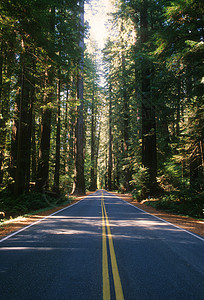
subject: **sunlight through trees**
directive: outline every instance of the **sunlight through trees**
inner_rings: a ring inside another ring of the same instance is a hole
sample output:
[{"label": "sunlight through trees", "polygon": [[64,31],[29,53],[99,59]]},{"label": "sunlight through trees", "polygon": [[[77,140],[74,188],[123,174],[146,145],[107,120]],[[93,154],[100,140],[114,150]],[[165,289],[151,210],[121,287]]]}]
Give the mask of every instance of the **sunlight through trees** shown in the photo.
[{"label": "sunlight through trees", "polygon": [[[35,192],[46,193],[56,197],[72,193],[85,194],[85,190],[93,190],[100,188],[130,192],[139,200],[156,196],[174,202],[179,201],[196,203],[201,208],[203,204],[204,160],[203,83],[203,17],[204,7],[200,1],[173,1],[125,0],[103,1],[95,0],[85,1],[57,1],[53,0],[9,1],[3,0],[0,4],[1,13],[0,72],[0,190],[2,199],[13,199],[14,206],[19,196]],[[6,209],[6,200],[1,200],[0,205]]]}]

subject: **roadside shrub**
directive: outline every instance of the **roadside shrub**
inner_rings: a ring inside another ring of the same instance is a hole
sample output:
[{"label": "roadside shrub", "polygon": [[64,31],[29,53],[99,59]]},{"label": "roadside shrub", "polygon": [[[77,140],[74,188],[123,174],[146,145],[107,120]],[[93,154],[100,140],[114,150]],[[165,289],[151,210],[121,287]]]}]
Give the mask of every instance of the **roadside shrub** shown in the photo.
[{"label": "roadside shrub", "polygon": [[176,214],[188,216],[196,218],[203,219],[204,217],[204,193],[199,194],[193,194],[192,191],[188,190],[185,192],[175,192],[167,193],[164,195],[159,199],[155,201],[150,201],[146,202],[146,204],[154,207],[157,209],[163,210],[169,212],[175,213]]},{"label": "roadside shrub", "polygon": [[139,201],[146,198],[146,194],[147,196],[150,192],[149,185],[149,175],[147,170],[148,169],[141,166],[137,168],[136,171],[133,176],[133,181],[132,179],[131,183],[133,187],[133,191],[132,193],[133,197]]},{"label": "roadside shrub", "polygon": [[27,213],[31,213],[37,210],[39,210],[56,206],[66,201],[64,197],[58,198],[51,195],[34,192],[27,193],[23,194],[17,198],[15,199],[11,193],[7,191],[3,191],[1,192],[0,193],[0,203],[1,211],[5,213],[6,218],[19,216]]}]

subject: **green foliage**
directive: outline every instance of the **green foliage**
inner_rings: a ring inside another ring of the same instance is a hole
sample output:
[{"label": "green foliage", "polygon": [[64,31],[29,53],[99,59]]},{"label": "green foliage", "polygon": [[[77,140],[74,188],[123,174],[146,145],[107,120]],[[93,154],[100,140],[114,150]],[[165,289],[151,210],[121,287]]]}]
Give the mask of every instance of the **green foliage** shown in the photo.
[{"label": "green foliage", "polygon": [[[132,188],[134,196],[141,201],[150,195],[150,184],[147,169],[141,167],[142,155],[142,103],[153,108],[156,116],[157,140],[158,183],[164,196],[161,201],[163,205],[179,211],[179,206],[191,210],[191,204],[200,207],[203,193],[204,171],[203,72],[203,3],[194,0],[154,1],[145,1],[147,13],[147,38],[145,43],[141,41],[142,22],[141,17],[141,8],[144,2],[139,0],[129,1],[114,1],[118,11],[113,14],[111,34],[104,50],[104,71],[107,85],[104,92],[100,86],[96,49],[92,49],[92,54],[85,53],[84,68],[84,114],[86,135],[85,164],[86,187],[90,188],[97,175],[99,185],[107,187],[108,178],[109,148],[112,152],[112,188],[124,191]],[[29,99],[32,110],[32,125],[28,108],[26,124],[32,130],[31,149],[32,164],[27,163],[27,169],[32,175],[32,187],[36,182],[37,166],[39,162],[38,154],[41,143],[41,123],[43,112],[48,108],[52,111],[49,168],[49,191],[53,188],[56,152],[57,121],[55,117],[60,110],[60,154],[59,187],[60,191],[71,192],[74,179],[75,157],[75,127],[79,103],[76,99],[78,68],[80,54],[79,43],[81,29],[79,25],[80,5],[79,1],[23,0],[10,1],[2,0],[0,4],[1,15],[0,20],[1,47],[0,60],[1,93],[0,106],[0,184],[3,190],[12,187],[16,180],[15,175],[17,163],[18,129],[20,122],[20,100],[23,93]],[[25,194],[15,200],[11,194],[1,191],[2,200],[0,204],[14,214],[18,211],[26,212],[59,200],[46,198],[40,194]],[[151,97],[143,98],[142,81],[142,65],[148,65],[152,71],[148,75]],[[185,191],[190,189],[193,194],[189,196]],[[109,115],[110,101],[112,106],[111,116]],[[109,130],[110,124],[112,132],[111,138]],[[25,81],[22,85],[22,73]],[[62,90],[59,96],[58,86]],[[25,146],[29,148],[29,140]],[[28,181],[27,190],[31,186]]]},{"label": "green foliage", "polygon": [[72,187],[74,179],[74,175],[70,176],[70,174],[68,173],[64,173],[66,174],[60,175],[60,195],[62,196],[66,194],[70,194],[72,190]]},{"label": "green foliage", "polygon": [[[114,17],[114,29],[118,26],[118,33],[107,44],[105,51],[105,61],[108,65],[107,72],[107,83],[113,90],[113,111],[112,115],[113,135],[114,165],[116,169],[118,184],[121,188],[124,178],[123,173],[128,164],[133,171],[133,179],[131,183],[134,190],[133,194],[138,199],[147,198],[149,181],[145,169],[136,167],[141,164],[141,102],[142,98],[141,87],[141,60],[152,65],[153,72],[149,75],[151,95],[155,110],[157,126],[157,156],[159,193],[174,193],[183,194],[185,199],[189,199],[185,191],[191,189],[194,198],[185,202],[190,204],[194,201],[200,205],[200,196],[203,192],[204,169],[203,138],[203,58],[203,5],[198,1],[146,1],[148,41],[143,45],[140,39],[141,30],[141,1],[118,1],[118,10]],[[129,101],[129,140],[128,159],[124,160],[123,149],[123,123],[124,111],[122,98],[124,89],[128,91]],[[128,37],[130,33],[135,31],[135,38],[133,43],[127,38],[123,40],[124,36]],[[121,57],[124,57],[125,64],[121,64]],[[151,99],[146,99],[148,106]],[[122,27],[124,32],[120,33]],[[180,201],[176,205],[181,205]]]},{"label": "green foliage", "polygon": [[182,215],[188,216],[201,219],[204,219],[204,193],[196,194],[191,190],[182,190],[182,192],[173,192],[167,193],[162,197],[158,200],[150,201],[146,202],[146,204],[156,208],[157,209],[163,210],[168,212],[172,212],[177,214]]},{"label": "green foliage", "polygon": [[133,179],[131,182],[132,185],[134,189],[133,189],[132,193],[133,197],[140,201],[144,199],[149,196],[150,196],[149,181],[149,174],[147,168],[145,168],[141,166],[139,166],[135,171],[133,175]]},{"label": "green foliage", "polygon": [[[37,168],[39,161],[38,153],[41,146],[46,141],[41,141],[42,135],[42,115],[48,108],[53,114],[51,120],[53,130],[49,150],[51,154],[45,165],[49,164],[50,168],[49,176],[51,181],[55,162],[56,137],[57,133],[55,129],[56,125],[55,116],[57,111],[58,83],[60,79],[61,92],[59,97],[61,114],[61,136],[63,136],[63,154],[61,158],[60,173],[62,182],[61,187],[67,183],[70,190],[70,177],[73,184],[73,151],[66,152],[73,149],[73,128],[75,120],[74,111],[77,104],[75,99],[78,62],[81,53],[78,45],[79,41],[79,16],[80,12],[79,1],[62,1],[38,0],[24,1],[20,0],[8,1],[3,0],[0,4],[1,13],[0,22],[0,34],[2,38],[0,44],[0,86],[1,90],[0,97],[0,185],[6,188],[11,186],[10,182],[16,185],[15,190],[20,193],[29,189],[29,180],[31,176],[33,183],[38,180],[37,175]],[[20,165],[25,156],[25,152],[19,149],[22,144],[26,144],[27,160],[24,164],[27,174],[19,177],[16,172],[22,173]],[[29,130],[29,136],[23,136],[21,143],[17,142],[22,138],[19,134],[23,125]],[[69,178],[64,179],[64,169],[70,171]],[[18,189],[18,179],[22,180],[22,190]],[[66,141],[70,144],[66,149]],[[48,188],[52,188],[52,182]],[[27,161],[32,157],[31,162]],[[49,123],[47,118],[45,123]],[[27,183],[24,182],[27,177]]]},{"label": "green foliage", "polygon": [[43,209],[48,208],[54,207],[61,204],[65,202],[66,200],[65,196],[60,198],[55,196],[55,197],[51,195],[45,193],[43,194],[35,192],[32,192],[23,194],[17,198],[14,198],[12,194],[7,191],[2,191],[4,192],[0,192],[0,205],[1,209],[5,214],[5,218],[14,217],[25,214],[34,212],[35,211]]},{"label": "green foliage", "polygon": [[163,170],[163,175],[165,179],[165,183],[163,179],[163,183],[164,182],[163,186],[164,190],[167,186],[171,185],[173,190],[177,188],[181,187],[182,183],[182,165],[172,160],[171,160],[164,163]]}]

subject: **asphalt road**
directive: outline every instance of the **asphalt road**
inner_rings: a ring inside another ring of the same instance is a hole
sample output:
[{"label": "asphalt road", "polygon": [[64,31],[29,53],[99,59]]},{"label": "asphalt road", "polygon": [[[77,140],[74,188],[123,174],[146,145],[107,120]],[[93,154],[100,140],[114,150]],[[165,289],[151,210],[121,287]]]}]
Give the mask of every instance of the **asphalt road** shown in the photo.
[{"label": "asphalt road", "polygon": [[105,191],[98,191],[81,201],[6,239],[0,240],[0,300],[14,300],[39,300],[44,299],[48,300],[57,299],[81,300],[85,299],[96,300],[124,300],[139,300],[143,299],[148,300],[188,299],[199,300],[204,300],[204,238],[189,233],[132,206],[112,194]]}]

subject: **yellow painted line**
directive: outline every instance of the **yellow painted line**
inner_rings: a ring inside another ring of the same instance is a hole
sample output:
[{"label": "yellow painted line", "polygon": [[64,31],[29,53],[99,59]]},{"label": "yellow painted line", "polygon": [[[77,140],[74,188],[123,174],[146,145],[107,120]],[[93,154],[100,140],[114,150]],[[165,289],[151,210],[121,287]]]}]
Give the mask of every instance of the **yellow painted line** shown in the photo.
[{"label": "yellow painted line", "polygon": [[[113,242],[112,235],[111,233],[109,221],[106,210],[103,195],[103,191],[102,193],[101,204],[102,208],[102,212],[103,216],[102,220],[103,222],[106,221],[107,230],[108,234],[109,245],[111,261],[112,270],[114,283],[115,290],[116,300],[124,300],[124,297],[121,282],[118,269],[116,257]],[[105,215],[105,221],[104,219],[104,214]],[[104,300],[107,298],[103,297]],[[107,247],[106,250],[107,252]]]},{"label": "yellow painted line", "polygon": [[110,300],[110,283],[108,269],[108,265],[107,250],[106,233],[105,219],[103,202],[101,198],[102,217],[102,257],[103,281],[103,300]]}]

